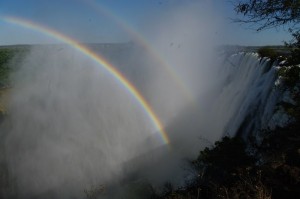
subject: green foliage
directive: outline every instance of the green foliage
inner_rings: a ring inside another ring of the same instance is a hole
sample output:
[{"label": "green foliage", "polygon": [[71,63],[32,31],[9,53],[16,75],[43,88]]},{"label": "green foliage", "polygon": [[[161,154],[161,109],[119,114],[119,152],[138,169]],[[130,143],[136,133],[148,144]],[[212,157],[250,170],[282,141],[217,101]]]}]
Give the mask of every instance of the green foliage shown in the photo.
[{"label": "green foliage", "polygon": [[208,198],[207,199],[249,198],[260,199],[271,199],[271,194],[270,189],[262,182],[260,170],[254,169],[255,165],[255,159],[246,152],[246,144],[241,138],[233,137],[235,138],[225,137],[221,141],[217,141],[213,147],[202,150],[196,160],[192,161],[192,165],[198,173],[198,176],[193,183],[188,184],[186,187],[175,190],[172,186],[168,184],[169,189],[162,198],[175,199]]},{"label": "green foliage", "polygon": [[236,22],[246,23],[250,23],[256,25],[258,31],[261,30],[274,27],[286,25],[290,25],[292,27],[296,26],[300,21],[300,0],[236,0],[237,4],[235,5],[235,9],[237,13],[238,13],[244,16],[241,18],[236,20]]},{"label": "green foliage", "polygon": [[11,83],[9,79],[9,74],[18,67],[18,64],[11,65],[13,64],[9,63],[13,60],[17,63],[21,62],[22,60],[25,56],[29,49],[28,47],[20,46],[14,46],[12,47],[0,47],[0,122],[2,121],[6,114],[5,104],[8,90],[7,88],[11,86]]},{"label": "green foliage", "polygon": [[8,84],[8,77],[10,69],[8,65],[8,63],[12,58],[14,54],[14,51],[11,49],[0,49],[0,87],[2,87]]},{"label": "green foliage", "polygon": [[[226,136],[220,141],[215,142],[215,145],[211,148],[206,148],[200,152],[198,157],[192,164],[198,174],[199,185],[202,189],[210,192],[211,193],[205,197],[210,198],[221,198],[216,196],[221,193],[221,187],[234,184],[240,179],[240,175],[244,173],[248,173],[250,169],[255,163],[255,159],[246,152],[246,145],[244,141],[240,138],[236,137],[232,138]],[[204,186],[209,185],[208,188]]]},{"label": "green foliage", "polygon": [[212,170],[223,170],[221,171],[231,172],[236,169],[250,165],[255,161],[251,156],[246,153],[246,145],[244,141],[240,138],[234,137],[235,138],[230,138],[226,136],[220,141],[215,142],[215,146],[212,148],[206,148],[201,152],[196,161],[194,161],[194,165],[204,165],[208,168],[212,168]]},{"label": "green foliage", "polygon": [[6,48],[2,48],[4,49],[0,49],[0,66],[2,66],[8,62],[13,56],[14,54],[14,50],[12,49]]},{"label": "green foliage", "polygon": [[299,82],[300,78],[300,66],[299,68],[300,62],[300,31],[292,32],[292,30],[289,31],[292,33],[293,39],[289,42],[285,42],[285,44],[288,48],[290,50],[290,54],[288,57],[286,62],[283,67],[282,67],[278,70],[278,74],[284,82],[286,86],[292,88]]},{"label": "green foliage", "polygon": [[273,61],[277,59],[278,55],[278,54],[275,50],[271,48],[266,46],[267,47],[263,47],[259,49],[258,49],[257,53],[258,53],[260,57],[267,57],[271,59],[271,61]]},{"label": "green foliage", "polygon": [[300,63],[300,31],[294,31],[291,29],[289,29],[289,31],[292,35],[292,40],[288,42],[285,42],[285,45],[289,48],[290,52],[290,56],[288,58],[286,65],[299,65]]},{"label": "green foliage", "polygon": [[260,158],[260,163],[245,152],[246,148],[244,141],[239,138],[233,138],[225,137],[220,141],[216,142],[212,148],[206,148],[201,152],[196,160],[192,162],[199,174],[193,183],[188,184],[185,188],[175,189],[168,184],[167,194],[157,198],[172,199],[189,199],[193,198],[216,199],[238,199],[242,198],[253,199],[267,199],[298,198],[300,192],[299,188],[300,178],[300,157],[299,152],[300,136],[299,132],[300,124],[297,123],[287,128],[282,129],[278,129],[274,131],[265,132],[261,145],[257,145],[253,146],[256,150],[255,156]]},{"label": "green foliage", "polygon": [[298,66],[293,65],[291,66],[285,66],[281,67],[278,71],[278,76],[283,80],[285,85],[291,88],[295,86],[298,81],[299,83],[300,77],[300,67]]},{"label": "green foliage", "polygon": [[9,75],[11,71],[16,69],[18,65],[16,64],[12,65],[10,62],[13,60],[17,63],[21,62],[22,60],[25,56],[29,49],[29,47],[19,46],[14,46],[12,47],[4,47],[0,48],[0,88],[10,86],[9,77]]}]

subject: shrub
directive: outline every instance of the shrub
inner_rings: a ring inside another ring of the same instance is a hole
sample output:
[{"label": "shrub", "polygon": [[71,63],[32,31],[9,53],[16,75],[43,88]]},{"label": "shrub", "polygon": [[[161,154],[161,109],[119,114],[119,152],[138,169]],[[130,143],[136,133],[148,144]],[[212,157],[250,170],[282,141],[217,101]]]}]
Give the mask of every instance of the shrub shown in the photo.
[{"label": "shrub", "polygon": [[291,65],[293,66],[286,66],[282,67],[278,70],[278,74],[284,82],[287,87],[293,88],[300,79],[300,67],[296,65]]},{"label": "shrub", "polygon": [[215,146],[211,149],[206,147],[203,151],[201,151],[198,157],[194,162],[194,164],[199,164],[200,163],[206,166],[207,167],[213,167],[217,169],[219,169],[223,171],[230,172],[237,168],[244,167],[252,164],[254,161],[253,157],[252,157],[245,152],[246,148],[246,144],[245,143],[242,139],[237,137],[231,138],[227,136],[226,136],[220,141],[215,142]]},{"label": "shrub", "polygon": [[258,53],[260,57],[267,57],[271,59],[271,61],[273,61],[277,59],[278,55],[278,53],[273,49],[269,47],[263,47],[259,49],[258,49],[257,53]]}]

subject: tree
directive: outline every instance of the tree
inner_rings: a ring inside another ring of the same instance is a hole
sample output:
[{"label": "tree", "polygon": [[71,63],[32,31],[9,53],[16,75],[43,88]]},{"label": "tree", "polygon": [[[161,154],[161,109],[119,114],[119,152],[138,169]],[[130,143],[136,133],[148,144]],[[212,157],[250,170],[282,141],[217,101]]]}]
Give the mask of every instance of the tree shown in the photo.
[{"label": "tree", "polygon": [[288,30],[292,35],[293,40],[289,42],[285,42],[286,46],[290,49],[290,55],[287,60],[286,64],[291,65],[295,65],[300,64],[300,4],[300,0],[235,0],[234,8],[237,13],[243,15],[243,17],[234,20],[235,22],[251,24],[255,25],[257,32],[265,29],[284,26],[288,26]]},{"label": "tree", "polygon": [[238,0],[235,6],[235,10],[238,14],[242,14],[243,18],[236,19],[235,22],[245,23],[249,23],[257,25],[257,31],[265,29],[270,28],[287,25],[297,31],[299,28],[298,26],[300,22],[300,0]]}]

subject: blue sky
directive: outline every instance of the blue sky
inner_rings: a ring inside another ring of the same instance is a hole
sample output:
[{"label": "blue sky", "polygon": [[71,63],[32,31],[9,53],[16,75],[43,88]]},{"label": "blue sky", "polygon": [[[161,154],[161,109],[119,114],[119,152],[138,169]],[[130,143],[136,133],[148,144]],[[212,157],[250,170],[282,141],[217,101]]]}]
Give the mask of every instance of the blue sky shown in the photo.
[{"label": "blue sky", "polygon": [[[152,18],[157,20],[163,13],[180,6],[184,3],[196,1],[196,0],[0,0],[0,16],[14,16],[27,19],[52,28],[69,36],[80,41],[87,42],[125,42],[130,40],[130,37],[114,20],[103,13],[103,9],[118,18],[127,23],[137,31],[143,34],[143,29]],[[272,45],[282,44],[282,40],[289,40],[290,37],[286,30],[278,29],[271,29],[259,33],[245,25],[243,26],[234,23],[229,19],[235,17],[232,5],[225,0],[198,0],[203,2],[210,3],[216,13],[223,18],[223,28],[218,32],[224,44],[255,45]],[[51,43],[56,41],[36,31],[29,30],[6,22],[0,19],[0,45],[41,43]]]}]

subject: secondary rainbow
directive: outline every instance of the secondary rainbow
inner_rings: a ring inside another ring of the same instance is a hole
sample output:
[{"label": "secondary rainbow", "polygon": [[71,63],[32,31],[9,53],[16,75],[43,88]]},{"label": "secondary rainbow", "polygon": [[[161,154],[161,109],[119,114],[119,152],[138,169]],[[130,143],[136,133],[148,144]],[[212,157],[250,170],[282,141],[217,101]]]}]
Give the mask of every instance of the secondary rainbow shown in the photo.
[{"label": "secondary rainbow", "polygon": [[80,52],[93,60],[99,64],[110,74],[118,81],[122,84],[121,85],[127,89],[141,106],[147,114],[159,132],[164,143],[165,144],[169,144],[170,142],[166,132],[165,131],[162,124],[148,103],[129,80],[128,80],[111,64],[103,57],[96,53],[92,51],[82,44],[79,43],[73,39],[61,33],[49,28],[33,22],[25,19],[10,16],[3,17],[3,20],[9,23],[21,26],[29,29],[34,30],[49,36],[69,45]]},{"label": "secondary rainbow", "polygon": [[151,56],[154,60],[158,61],[158,62],[167,72],[172,78],[176,85],[178,86],[182,93],[190,102],[194,103],[195,98],[192,92],[186,84],[179,75],[161,55],[157,53],[157,52],[151,44],[137,31],[129,24],[120,17],[119,17],[107,8],[101,5],[97,2],[95,1],[87,0],[83,1],[82,2],[90,6],[90,8],[100,13],[111,20],[117,25],[122,28],[125,32],[132,36],[134,40],[144,48]]}]

